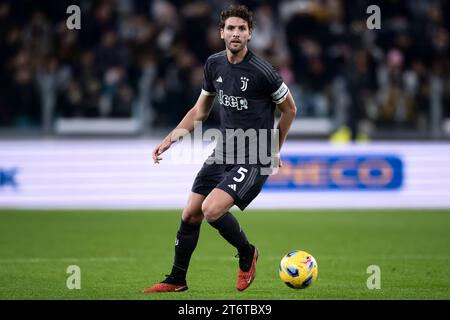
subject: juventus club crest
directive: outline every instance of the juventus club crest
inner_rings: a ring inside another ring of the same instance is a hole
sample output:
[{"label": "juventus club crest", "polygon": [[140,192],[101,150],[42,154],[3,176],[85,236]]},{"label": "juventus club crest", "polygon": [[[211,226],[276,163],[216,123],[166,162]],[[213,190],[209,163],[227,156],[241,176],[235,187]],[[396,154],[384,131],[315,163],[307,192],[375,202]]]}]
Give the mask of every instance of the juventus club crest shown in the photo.
[{"label": "juventus club crest", "polygon": [[240,80],[241,78],[242,86],[239,88],[243,91],[246,91],[247,87],[247,86],[249,79],[245,77],[241,77]]}]

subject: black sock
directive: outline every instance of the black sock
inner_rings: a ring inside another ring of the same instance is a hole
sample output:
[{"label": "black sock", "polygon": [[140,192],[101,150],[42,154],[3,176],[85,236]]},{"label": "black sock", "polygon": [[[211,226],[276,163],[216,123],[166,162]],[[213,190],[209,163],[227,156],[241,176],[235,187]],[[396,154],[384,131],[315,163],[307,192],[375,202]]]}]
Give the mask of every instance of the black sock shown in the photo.
[{"label": "black sock", "polygon": [[237,249],[240,255],[250,255],[254,252],[248,241],[246,236],[235,217],[229,212],[227,212],[221,217],[215,221],[209,222],[211,226],[217,229],[222,236],[232,245]]},{"label": "black sock", "polygon": [[175,254],[173,267],[171,272],[171,276],[179,280],[185,281],[187,271],[192,254],[196,247],[199,237],[201,223],[199,224],[188,224],[182,220],[177,235],[175,247]]}]

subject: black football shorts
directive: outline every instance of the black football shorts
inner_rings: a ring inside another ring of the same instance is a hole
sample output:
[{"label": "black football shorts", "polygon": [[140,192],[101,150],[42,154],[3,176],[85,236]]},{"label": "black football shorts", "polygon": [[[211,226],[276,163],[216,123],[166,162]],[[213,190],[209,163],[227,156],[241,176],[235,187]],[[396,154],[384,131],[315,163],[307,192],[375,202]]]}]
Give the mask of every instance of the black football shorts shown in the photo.
[{"label": "black football shorts", "polygon": [[253,165],[247,164],[240,165],[234,164],[223,164],[209,163],[205,162],[195,179],[191,191],[206,196],[215,188],[218,188],[228,193],[234,200],[235,205],[244,210],[260,192],[269,175],[261,175],[261,166],[252,164]]}]

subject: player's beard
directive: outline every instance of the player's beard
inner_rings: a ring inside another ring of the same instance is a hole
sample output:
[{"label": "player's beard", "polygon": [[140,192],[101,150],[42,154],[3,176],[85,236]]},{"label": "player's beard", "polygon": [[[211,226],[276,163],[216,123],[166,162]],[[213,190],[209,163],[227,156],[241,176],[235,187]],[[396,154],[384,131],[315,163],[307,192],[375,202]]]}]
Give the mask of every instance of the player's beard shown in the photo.
[{"label": "player's beard", "polygon": [[245,44],[243,42],[239,42],[239,44],[238,46],[234,46],[233,42],[230,41],[229,46],[228,44],[228,49],[231,53],[236,54],[238,53],[245,48]]}]

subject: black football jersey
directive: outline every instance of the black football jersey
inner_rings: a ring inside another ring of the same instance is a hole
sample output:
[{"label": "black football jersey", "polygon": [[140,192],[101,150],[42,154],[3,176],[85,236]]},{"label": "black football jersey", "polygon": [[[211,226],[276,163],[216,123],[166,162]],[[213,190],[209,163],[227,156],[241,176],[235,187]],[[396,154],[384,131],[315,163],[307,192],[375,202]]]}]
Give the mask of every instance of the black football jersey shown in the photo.
[{"label": "black football jersey", "polygon": [[[220,129],[224,137],[223,142],[228,143],[231,137],[225,131],[240,129],[244,130],[255,129],[259,138],[261,129],[269,131],[274,128],[274,119],[275,105],[285,100],[289,92],[288,88],[272,65],[254,54],[249,49],[244,59],[239,63],[235,64],[229,63],[225,50],[208,57],[204,69],[204,79],[202,89],[202,94],[210,96],[215,95],[220,106]],[[216,147],[216,152],[224,152],[219,144]],[[270,143],[270,134],[268,134],[265,143]],[[244,155],[248,158],[249,147]],[[259,143],[256,141],[248,141],[252,143]],[[271,149],[268,147],[268,155]]]}]

